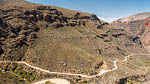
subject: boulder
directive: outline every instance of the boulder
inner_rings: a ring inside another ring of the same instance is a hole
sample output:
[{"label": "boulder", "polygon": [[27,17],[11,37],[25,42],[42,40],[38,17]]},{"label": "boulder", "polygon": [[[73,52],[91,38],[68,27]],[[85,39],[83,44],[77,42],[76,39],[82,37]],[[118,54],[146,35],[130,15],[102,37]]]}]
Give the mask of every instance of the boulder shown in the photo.
[{"label": "boulder", "polygon": [[86,26],[86,22],[84,21],[79,21],[79,26]]},{"label": "boulder", "polygon": [[116,38],[122,36],[126,34],[122,33],[113,33],[112,36]]},{"label": "boulder", "polygon": [[112,40],[112,38],[110,37],[105,37],[104,40],[104,42],[111,42]]},{"label": "boulder", "polygon": [[30,33],[29,38],[32,39],[36,39],[37,38],[37,34],[35,32],[31,32],[33,33]]},{"label": "boulder", "polygon": [[29,30],[21,30],[23,31],[19,32],[19,35],[23,35],[27,36],[32,32],[34,31],[31,29]]},{"label": "boulder", "polygon": [[5,30],[0,29],[0,38],[6,38],[8,36],[7,32],[3,31]]},{"label": "boulder", "polygon": [[0,26],[4,28],[7,28],[9,26],[6,21],[2,18],[0,18]]},{"label": "boulder", "polygon": [[38,20],[36,16],[29,16],[28,19],[30,23],[32,21],[37,22]]},{"label": "boulder", "polygon": [[4,52],[4,51],[0,46],[0,54],[1,56]]},{"label": "boulder", "polygon": [[4,10],[4,12],[12,12],[16,9],[6,9],[8,10]]},{"label": "boulder", "polygon": [[51,9],[53,8],[49,9],[51,11],[57,11],[57,9]]},{"label": "boulder", "polygon": [[31,14],[32,13],[28,10],[27,9],[24,13],[24,15],[28,15],[27,16]]},{"label": "boulder", "polygon": [[140,42],[141,44],[140,38],[136,36],[128,36],[128,38],[129,40],[135,42],[133,43]]},{"label": "boulder", "polygon": [[82,14],[78,13],[77,13],[73,16],[76,18],[77,18]]},{"label": "boulder", "polygon": [[98,25],[97,28],[98,29],[103,29],[103,26],[102,25]]},{"label": "boulder", "polygon": [[74,27],[78,25],[75,23],[68,23],[68,26]]},{"label": "boulder", "polygon": [[36,9],[39,10],[46,10],[47,8],[47,6],[37,6]]},{"label": "boulder", "polygon": [[9,28],[11,32],[12,32],[16,34],[17,34],[21,31],[22,27],[21,24],[20,26],[16,26],[16,27]]},{"label": "boulder", "polygon": [[101,67],[101,66],[105,63],[101,62],[95,65],[95,69],[100,69]]},{"label": "boulder", "polygon": [[57,15],[55,14],[59,11],[56,9],[49,9],[50,13],[50,14]]},{"label": "boulder", "polygon": [[25,25],[24,24],[21,28],[21,29],[26,30],[31,29],[29,26]]},{"label": "boulder", "polygon": [[64,25],[60,23],[52,26],[56,27],[54,28],[57,28],[64,27]]},{"label": "boulder", "polygon": [[24,15],[28,15],[26,16],[32,15],[36,16],[38,13],[38,11],[37,10],[33,10],[29,11],[31,10],[26,10],[24,13]]},{"label": "boulder", "polygon": [[0,41],[5,41],[7,39],[5,38],[0,38]]},{"label": "boulder", "polygon": [[37,31],[41,29],[40,28],[36,26],[35,25],[32,29],[34,32],[39,32]]},{"label": "boulder", "polygon": [[108,34],[99,34],[103,37],[108,37]]},{"label": "boulder", "polygon": [[63,13],[59,11],[55,11],[55,14],[58,16],[63,16]]},{"label": "boulder", "polygon": [[51,15],[46,15],[44,18],[45,21],[48,22],[53,23],[55,21],[53,20]]},{"label": "boulder", "polygon": [[0,18],[0,24],[3,24],[3,20],[4,19]]},{"label": "boulder", "polygon": [[20,35],[15,39],[19,40],[24,41],[26,40],[26,36],[24,35]]},{"label": "boulder", "polygon": [[105,39],[103,38],[108,37],[108,34],[99,34],[101,35],[96,35],[95,39],[96,38]]},{"label": "boulder", "polygon": [[105,22],[101,24],[104,25],[102,26],[109,25],[109,23]]},{"label": "boulder", "polygon": [[30,13],[31,14],[35,16],[39,13],[38,12],[37,10],[31,10]]},{"label": "boulder", "polygon": [[11,33],[8,38],[15,38],[16,36],[16,34],[12,33]]},{"label": "boulder", "polygon": [[37,19],[41,21],[43,21],[44,17],[43,15],[37,15]]},{"label": "boulder", "polygon": [[134,46],[131,42],[126,42],[124,45],[127,47]]},{"label": "boulder", "polygon": [[105,38],[101,35],[96,35],[95,39],[96,38],[104,39]]},{"label": "boulder", "polygon": [[60,17],[56,16],[51,17],[56,21],[57,21],[57,20],[61,22],[61,21]]},{"label": "boulder", "polygon": [[62,16],[60,18],[63,23],[68,23],[68,20],[67,19],[69,18]]},{"label": "boulder", "polygon": [[92,14],[90,19],[94,21],[97,20],[95,21],[100,21],[100,19],[94,14]]},{"label": "boulder", "polygon": [[27,17],[24,15],[23,15],[16,16],[20,19],[27,20]]},{"label": "boulder", "polygon": [[25,43],[23,41],[19,40],[14,40],[10,43],[12,44],[9,44],[9,47],[12,48],[16,48],[23,45]]},{"label": "boulder", "polygon": [[86,16],[81,16],[77,19],[90,19],[92,17]]}]

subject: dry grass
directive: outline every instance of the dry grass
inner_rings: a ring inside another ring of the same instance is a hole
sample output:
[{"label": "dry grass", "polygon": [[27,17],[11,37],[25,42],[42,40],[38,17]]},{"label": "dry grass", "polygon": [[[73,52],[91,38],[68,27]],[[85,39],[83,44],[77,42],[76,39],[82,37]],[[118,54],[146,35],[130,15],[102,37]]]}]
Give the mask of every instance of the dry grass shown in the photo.
[{"label": "dry grass", "polygon": [[[40,30],[38,34],[39,37],[36,44],[33,48],[30,48],[28,53],[27,55],[29,60],[43,68],[50,69],[48,70],[55,71],[59,70],[66,71],[64,70],[73,71],[77,71],[77,72],[75,73],[86,72],[90,72],[94,71],[95,65],[102,62],[102,60],[101,56],[97,51],[97,46],[98,46],[96,41],[92,41],[91,38],[95,35],[95,31],[94,33],[91,28],[84,28],[82,30],[87,29],[84,31],[81,30],[83,28],[68,28],[56,29],[49,27],[50,28]],[[31,54],[35,56],[30,56]],[[79,72],[78,72],[80,70],[82,70]],[[80,32],[79,31],[80,29]],[[82,31],[82,34],[81,32]],[[89,36],[90,35],[92,36]]]}]

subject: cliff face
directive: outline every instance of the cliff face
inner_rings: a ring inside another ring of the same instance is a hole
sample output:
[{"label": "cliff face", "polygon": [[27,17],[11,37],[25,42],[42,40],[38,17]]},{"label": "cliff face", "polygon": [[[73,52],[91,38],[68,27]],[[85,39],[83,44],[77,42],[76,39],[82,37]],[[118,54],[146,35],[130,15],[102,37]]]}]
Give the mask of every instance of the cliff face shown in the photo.
[{"label": "cliff face", "polygon": [[115,26],[116,24],[117,26],[122,28],[125,29],[126,32],[131,34],[134,35],[138,36],[141,40],[144,47],[145,45],[146,48],[150,46],[149,37],[149,33],[150,29],[144,24],[146,23],[148,18],[149,18],[150,14],[149,12],[145,13],[142,13],[131,16],[124,18],[118,20],[114,22]]},{"label": "cliff face", "polygon": [[145,45],[145,48],[146,46],[149,50],[150,44],[150,18],[146,18],[145,21],[145,31],[142,37],[142,40]]}]

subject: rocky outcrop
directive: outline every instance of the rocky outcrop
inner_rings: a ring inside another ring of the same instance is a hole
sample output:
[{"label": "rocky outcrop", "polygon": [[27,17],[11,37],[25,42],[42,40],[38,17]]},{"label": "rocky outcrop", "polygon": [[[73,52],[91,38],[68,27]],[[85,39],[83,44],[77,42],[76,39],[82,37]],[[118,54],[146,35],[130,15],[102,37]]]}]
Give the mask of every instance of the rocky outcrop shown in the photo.
[{"label": "rocky outcrop", "polygon": [[127,82],[134,83],[139,83],[144,84],[142,83],[146,82],[150,80],[150,74],[145,74],[147,75],[139,75],[127,77],[123,78],[116,82],[116,84],[126,84]]},{"label": "rocky outcrop", "polygon": [[46,6],[37,6],[36,9],[39,10],[47,10],[48,7]]},{"label": "rocky outcrop", "polygon": [[53,20],[51,15],[46,15],[44,18],[45,21],[48,22],[53,23],[54,22],[54,18]]},{"label": "rocky outcrop", "polygon": [[[1,48],[0,49],[0,55],[5,54],[5,56],[0,59],[7,59],[8,57],[7,56],[11,55],[14,60],[18,59],[19,58],[15,58],[14,55],[10,54],[13,53],[15,50],[16,52],[16,49],[22,48],[24,46],[28,46],[29,42],[30,41],[34,39],[36,39],[37,36],[35,35],[37,34],[32,32],[36,32],[40,29],[37,26],[29,22],[34,20],[32,19],[24,19],[22,20],[26,23],[24,24],[25,23],[20,24],[14,23],[13,24],[8,22],[10,21],[5,19],[8,17],[3,17],[5,18],[0,18],[0,40],[1,40],[0,42],[2,42],[2,44],[0,44]],[[19,19],[19,17],[15,18],[18,19]],[[20,60],[21,60],[20,56],[19,59]],[[33,12],[32,14],[34,14]],[[9,58],[10,59],[10,56]]]},{"label": "rocky outcrop", "polygon": [[109,25],[109,24],[105,22],[97,26],[97,29],[103,29],[103,27]]},{"label": "rocky outcrop", "polygon": [[56,28],[64,27],[64,25],[60,23],[52,26]]},{"label": "rocky outcrop", "polygon": [[100,21],[100,19],[94,14],[92,14],[90,18],[90,20],[95,21]]}]

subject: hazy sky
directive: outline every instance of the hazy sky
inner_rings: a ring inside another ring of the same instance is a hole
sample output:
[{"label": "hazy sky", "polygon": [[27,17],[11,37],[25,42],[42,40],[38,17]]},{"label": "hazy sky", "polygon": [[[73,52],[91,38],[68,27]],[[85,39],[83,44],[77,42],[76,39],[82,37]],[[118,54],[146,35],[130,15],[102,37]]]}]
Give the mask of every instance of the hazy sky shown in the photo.
[{"label": "hazy sky", "polygon": [[93,13],[97,15],[98,16],[105,18],[110,18],[110,19],[123,17],[132,15],[137,13],[144,12],[150,12],[150,0],[27,0],[27,1],[39,3],[49,5],[53,5],[57,6],[71,9],[76,10],[87,12]]}]

